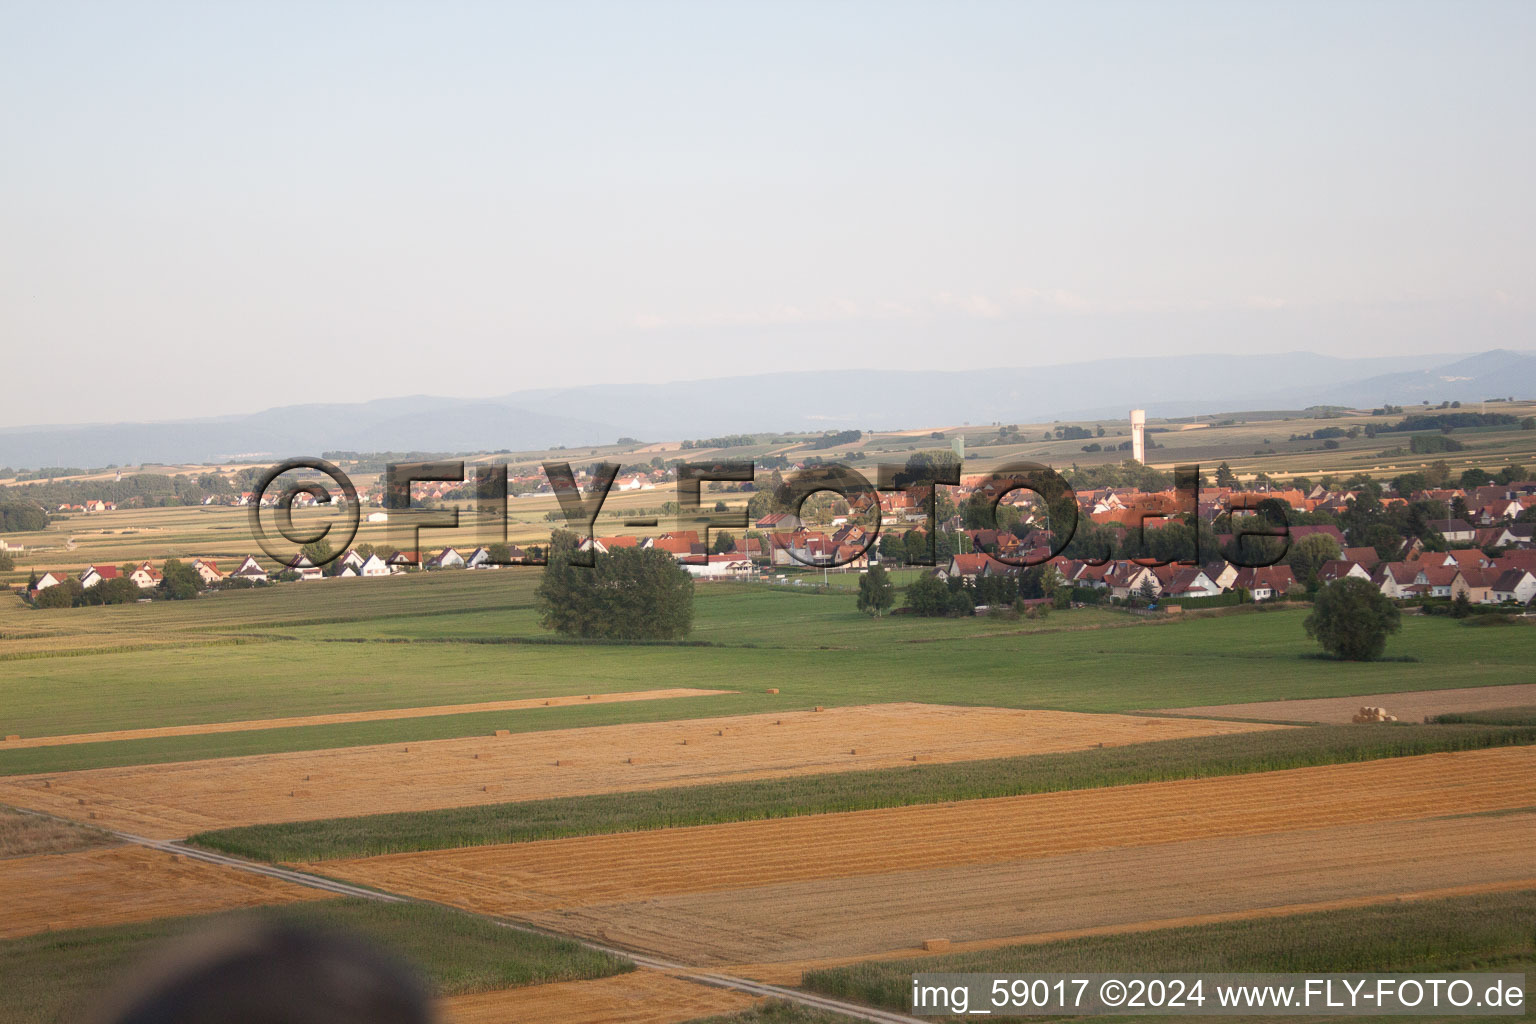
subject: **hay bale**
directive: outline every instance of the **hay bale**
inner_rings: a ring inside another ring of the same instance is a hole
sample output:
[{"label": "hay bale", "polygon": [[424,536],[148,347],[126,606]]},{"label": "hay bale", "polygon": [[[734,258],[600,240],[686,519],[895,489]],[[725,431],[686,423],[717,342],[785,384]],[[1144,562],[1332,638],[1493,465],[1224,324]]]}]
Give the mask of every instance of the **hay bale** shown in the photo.
[{"label": "hay bale", "polygon": [[940,952],[949,950],[951,947],[951,941],[946,938],[925,939],[922,948],[928,952]]},{"label": "hay bale", "polygon": [[506,738],[510,736],[510,730],[506,729],[497,729],[494,733],[495,737],[500,738]]},{"label": "hay bale", "polygon": [[772,695],[776,695],[780,692],[778,688],[768,688],[765,693]]},{"label": "hay bale", "polygon": [[819,713],[825,709],[820,705],[814,707],[814,711]]},{"label": "hay bale", "polygon": [[5,737],[7,742],[14,741],[19,741],[21,738],[19,734],[10,734]]},{"label": "hay bale", "polygon": [[859,755],[867,752],[864,748],[863,748],[850,748],[850,755]]}]

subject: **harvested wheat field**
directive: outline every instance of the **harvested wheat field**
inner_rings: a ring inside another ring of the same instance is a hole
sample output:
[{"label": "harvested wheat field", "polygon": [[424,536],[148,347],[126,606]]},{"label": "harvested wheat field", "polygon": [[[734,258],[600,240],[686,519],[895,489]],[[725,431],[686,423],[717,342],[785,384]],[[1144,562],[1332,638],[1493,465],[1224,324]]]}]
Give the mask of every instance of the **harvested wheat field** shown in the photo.
[{"label": "harvested wheat field", "polygon": [[546,1024],[553,1021],[581,1021],[585,1024],[673,1024],[747,1009],[759,1001],[742,993],[707,986],[643,968],[632,972],[595,980],[547,984],[446,998],[439,1006],[446,1024]]},{"label": "harvested wheat field", "polygon": [[895,766],[919,761],[954,762],[1279,727],[1203,720],[896,703],[844,708],[585,728],[104,769],[0,779],[0,801],[157,838],[170,838],[236,825],[328,818]]},{"label": "harvested wheat field", "polygon": [[[311,867],[320,873],[481,911],[536,920],[552,920],[577,908],[807,882],[987,865],[1198,840],[1230,839],[1536,806],[1536,747],[1438,754],[1274,772],[644,832],[333,861]],[[1536,854],[1526,853],[1527,874],[1536,875]],[[823,893],[822,902],[835,909],[842,900]],[[1469,831],[1491,829],[1491,819],[1478,821]],[[1414,847],[1403,858],[1430,855]]]},{"label": "harvested wheat field", "polygon": [[839,957],[854,962],[885,950],[915,948],[934,936],[965,943],[1212,915],[1246,916],[1266,908],[1370,897],[1380,901],[1402,893],[1474,884],[1511,882],[1536,889],[1536,815],[1522,814],[1488,819],[1469,829],[1464,821],[1394,822],[1101,850],[998,864],[940,868],[761,886],[535,914],[535,922],[625,948],[660,953],[701,965]]},{"label": "harvested wheat field", "polygon": [[1536,705],[1536,684],[1528,684],[1374,694],[1336,698],[1290,700],[1165,709],[1161,713],[1280,722],[1311,722],[1327,724],[1349,724],[1362,706],[1381,706],[1403,722],[1416,722],[1433,715]]},{"label": "harvested wheat field", "polygon": [[444,716],[488,712],[527,710],[546,707],[643,701],[729,694],[736,691],[708,689],[671,688],[654,690],[540,698],[325,714],[305,716],[136,729],[42,737],[24,737],[0,740],[0,749],[14,749],[218,733],[252,731],[357,722]]},{"label": "harvested wheat field", "polygon": [[45,931],[115,924],[328,897],[332,894],[260,875],[132,845],[74,853],[41,855],[0,860],[0,890],[6,894],[0,921],[0,940]]}]

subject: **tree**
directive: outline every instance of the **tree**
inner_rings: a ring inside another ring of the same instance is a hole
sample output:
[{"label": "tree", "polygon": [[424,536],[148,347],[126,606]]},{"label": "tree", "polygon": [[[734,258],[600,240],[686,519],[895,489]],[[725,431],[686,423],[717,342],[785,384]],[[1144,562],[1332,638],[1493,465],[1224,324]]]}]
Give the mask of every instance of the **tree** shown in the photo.
[{"label": "tree", "polygon": [[1324,563],[1340,557],[1341,550],[1334,538],[1325,534],[1309,534],[1291,545],[1287,552],[1286,560],[1298,581],[1310,588],[1316,583],[1318,572]]},{"label": "tree", "polygon": [[1464,489],[1480,487],[1486,485],[1491,478],[1489,472],[1480,468],[1474,467],[1463,471],[1459,479],[1459,485]]},{"label": "tree", "polygon": [[875,563],[860,578],[857,605],[859,610],[878,618],[894,604],[894,588],[884,567]]},{"label": "tree", "polygon": [[536,593],[543,626],[569,636],[617,640],[681,639],[691,630],[693,618],[693,580],[665,551],[624,547],[595,557],[592,568],[573,564],[577,545],[576,536],[567,531],[557,531],[552,537],[546,569]]},{"label": "tree", "polygon": [[1317,596],[1311,613],[1304,622],[1306,633],[1337,658],[1354,661],[1369,661],[1379,659],[1384,651],[1387,636],[1401,629],[1400,614],[1395,604],[1381,594],[1378,588],[1365,580],[1343,579],[1325,588]]},{"label": "tree", "polygon": [[51,609],[72,607],[76,602],[82,589],[78,581],[70,580],[61,584],[57,584],[37,593],[35,600],[35,607]]},{"label": "tree", "polygon": [[1215,480],[1217,488],[1235,488],[1237,485],[1237,479],[1227,462],[1223,461],[1216,470]]},{"label": "tree", "polygon": [[1157,584],[1152,575],[1148,574],[1143,579],[1137,591],[1137,596],[1139,603],[1145,606],[1149,606],[1155,603],[1158,595]]},{"label": "tree", "polygon": [[157,587],[163,596],[172,600],[183,600],[195,597],[203,587],[203,580],[196,570],[176,559],[168,559],[164,565],[161,580]]},{"label": "tree", "polygon": [[1461,591],[1456,596],[1452,603],[1451,610],[1452,617],[1459,619],[1469,617],[1472,613],[1472,607],[1467,591]]},{"label": "tree", "polygon": [[925,574],[909,586],[906,591],[905,606],[915,614],[922,616],[933,617],[946,615],[950,610],[950,595],[948,586],[936,576]]},{"label": "tree", "polygon": [[716,534],[713,542],[711,546],[711,553],[716,554],[724,553],[732,549],[735,545],[735,540],[732,534],[727,531],[722,530]]}]

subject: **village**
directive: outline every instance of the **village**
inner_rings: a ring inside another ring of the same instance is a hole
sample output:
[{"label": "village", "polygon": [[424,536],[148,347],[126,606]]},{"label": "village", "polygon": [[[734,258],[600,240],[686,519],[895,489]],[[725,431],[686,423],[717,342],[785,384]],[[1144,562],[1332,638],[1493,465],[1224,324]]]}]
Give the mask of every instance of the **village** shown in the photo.
[{"label": "village", "polygon": [[[916,569],[971,590],[985,589],[982,581],[1017,578],[1036,565],[1049,566],[1047,590],[1070,592],[1076,601],[1176,606],[1299,598],[1341,579],[1365,579],[1391,600],[1524,607],[1536,596],[1536,481],[1519,480],[1402,492],[1378,486],[1241,489],[1231,485],[1201,488],[1193,515],[1179,492],[1105,487],[1074,492],[1079,524],[1070,543],[1060,544],[1043,516],[1049,512],[1025,489],[996,496],[993,476],[982,474],[962,478],[960,487],[939,487],[940,520],[922,487],[819,502],[816,517],[778,510],[748,517],[747,531],[675,529],[651,535],[620,533],[582,537],[579,550],[603,554],[626,547],[664,551],[696,579],[808,584],[807,574],[864,572],[871,564]],[[338,553],[301,553],[283,563],[249,554],[235,562],[190,554],[183,560],[202,590],[334,578],[383,578],[410,571],[484,570],[543,561],[541,547],[500,544],[416,551],[362,543]],[[65,586],[75,594],[71,603],[95,603],[86,592],[114,580],[118,601],[163,590],[165,567],[144,563],[89,565],[80,571],[34,570],[21,596],[32,604],[56,604],[42,596],[53,587]],[[1280,507],[1289,521],[1287,546],[1261,558],[1236,555],[1233,541],[1261,503]],[[621,477],[616,489],[653,489],[668,473],[659,469]],[[423,502],[450,502],[464,495],[446,484],[424,493]],[[110,511],[106,502],[91,501],[72,512]],[[369,522],[387,522],[387,510],[367,512]],[[361,495],[362,503],[381,503],[378,493]]]}]

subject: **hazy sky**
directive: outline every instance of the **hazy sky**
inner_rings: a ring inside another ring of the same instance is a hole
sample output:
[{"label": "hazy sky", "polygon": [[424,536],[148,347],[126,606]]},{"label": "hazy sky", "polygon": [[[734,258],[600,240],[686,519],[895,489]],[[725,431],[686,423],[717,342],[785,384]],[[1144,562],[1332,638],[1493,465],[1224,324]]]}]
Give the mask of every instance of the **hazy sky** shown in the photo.
[{"label": "hazy sky", "polygon": [[1129,353],[1300,349],[1356,355],[1535,347],[1536,3],[1003,3],[81,4],[0,2],[0,333],[6,382],[0,425],[176,417],[415,393],[482,395],[582,382],[649,381],[788,369],[1023,366]]}]

